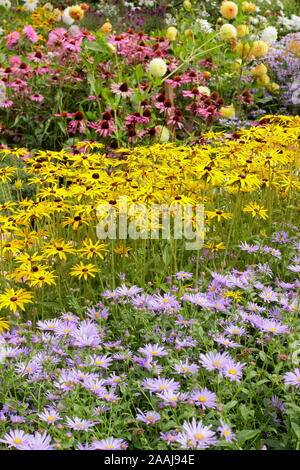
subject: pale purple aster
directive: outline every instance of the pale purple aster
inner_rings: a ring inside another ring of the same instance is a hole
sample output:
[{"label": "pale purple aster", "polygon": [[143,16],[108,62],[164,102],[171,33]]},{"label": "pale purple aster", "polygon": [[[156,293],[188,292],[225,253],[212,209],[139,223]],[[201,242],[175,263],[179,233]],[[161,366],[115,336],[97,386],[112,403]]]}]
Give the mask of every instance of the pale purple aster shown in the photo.
[{"label": "pale purple aster", "polygon": [[194,324],[198,321],[195,319],[185,319],[182,315],[178,315],[177,320],[176,319],[175,324],[179,325],[185,328],[189,327],[189,326]]},{"label": "pale purple aster", "polygon": [[300,370],[299,368],[295,368],[293,372],[286,372],[283,377],[284,379],[285,385],[290,386],[295,386],[295,388],[296,388],[300,387]]},{"label": "pale purple aster", "polygon": [[107,391],[99,392],[98,397],[99,395],[99,398],[104,400],[108,402],[114,403],[118,401],[119,399],[118,395],[113,391],[109,391],[105,390]]},{"label": "pale purple aster", "polygon": [[288,265],[287,268],[288,269],[293,272],[298,273],[300,273],[300,264],[295,264],[297,265]]},{"label": "pale purple aster", "polygon": [[101,339],[98,331],[96,325],[92,321],[88,320],[84,320],[76,329],[72,331],[71,335],[72,339],[73,346],[84,347],[89,347],[87,346],[96,347],[100,345]]},{"label": "pale purple aster", "polygon": [[241,327],[233,325],[229,325],[225,328],[225,332],[230,335],[243,336],[245,334],[246,330],[244,327]]},{"label": "pale purple aster", "polygon": [[75,450],[88,451],[95,450],[92,446],[91,444],[91,446],[87,443],[83,444],[79,442],[78,441],[77,446]]},{"label": "pale purple aster", "polygon": [[56,409],[52,408],[47,408],[49,409],[44,409],[44,411],[36,415],[43,421],[48,423],[49,424],[53,424],[57,421],[61,419],[62,419]]},{"label": "pale purple aster", "polygon": [[92,378],[88,377],[90,378],[84,379],[84,380],[82,384],[83,386],[94,393],[98,396],[99,395],[105,394],[107,391],[107,389],[105,387],[105,383],[106,383],[104,379]]},{"label": "pale purple aster", "polygon": [[215,437],[215,432],[211,431],[211,425],[207,426],[204,426],[201,420],[197,423],[194,417],[191,423],[185,421],[183,425],[182,432],[178,434],[176,438],[176,442],[180,443],[183,449],[204,449],[216,444],[217,440]]},{"label": "pale purple aster", "polygon": [[49,319],[51,320],[38,321],[37,324],[37,328],[43,330],[54,331],[62,322],[58,319]]},{"label": "pale purple aster", "polygon": [[271,287],[265,287],[261,293],[259,295],[264,301],[268,303],[272,302],[276,302],[278,300],[278,296],[276,292],[273,291]]},{"label": "pale purple aster", "polygon": [[112,372],[107,379],[105,379],[106,386],[107,385],[114,387],[114,388],[122,384],[123,385],[127,385],[127,383],[123,381],[126,377],[125,373],[120,376],[116,374],[114,373],[116,372]]},{"label": "pale purple aster", "polygon": [[228,425],[224,423],[222,419],[220,419],[220,425],[217,429],[220,433],[221,437],[226,438],[224,439],[228,442],[231,442],[236,440],[236,434],[234,434]]},{"label": "pale purple aster", "polygon": [[119,287],[114,291],[116,292],[118,296],[127,297],[133,297],[133,296],[138,294],[144,290],[134,285],[130,287],[128,287],[124,284],[121,284],[123,285]]},{"label": "pale purple aster", "polygon": [[19,449],[21,445],[27,443],[30,437],[30,435],[21,430],[15,429],[17,430],[12,430],[8,433],[6,433],[0,441],[1,442],[8,445],[10,447],[14,447],[18,449]]},{"label": "pale purple aster", "polygon": [[178,434],[178,431],[174,431],[176,430],[165,433],[161,432],[159,438],[167,442],[168,446],[169,445],[174,442],[176,442],[176,438]]},{"label": "pale purple aster", "polygon": [[242,376],[243,372],[243,367],[247,364],[245,363],[237,363],[232,360],[229,360],[229,361],[225,363],[223,368],[222,369],[221,374],[228,378],[232,381],[237,381],[239,382]]},{"label": "pale purple aster", "polygon": [[162,399],[164,403],[166,403],[170,406],[174,407],[180,402],[186,402],[189,398],[189,394],[187,393],[174,392],[169,390],[166,390],[161,393],[157,393],[157,395],[156,396]]},{"label": "pale purple aster", "polygon": [[205,387],[206,388],[198,389],[194,389],[190,395],[190,401],[191,401],[197,406],[201,406],[203,410],[204,409],[209,408],[216,408],[216,395],[215,393],[210,391]]},{"label": "pale purple aster", "polygon": [[34,361],[25,362],[21,362],[16,364],[15,366],[15,370],[16,372],[21,374],[22,375],[28,375],[30,376],[34,374],[39,373],[42,371],[42,367],[40,363],[36,361],[32,360]]},{"label": "pale purple aster", "polygon": [[184,361],[181,361],[173,366],[172,367],[175,371],[177,374],[181,374],[185,376],[185,377],[189,375],[197,372],[199,368],[195,363],[191,363],[191,364],[188,363],[188,359],[186,359],[184,363]]},{"label": "pale purple aster", "polygon": [[265,253],[269,254],[278,259],[281,259],[281,255],[282,257],[280,250],[276,249],[272,247],[267,246],[263,246],[265,247],[262,247],[261,251]]},{"label": "pale purple aster", "polygon": [[213,303],[208,297],[206,294],[201,293],[197,293],[195,294],[184,294],[184,295],[181,299],[185,301],[187,301],[193,304],[201,307],[208,310],[213,308],[214,304]]},{"label": "pale purple aster", "polygon": [[133,298],[131,298],[131,303],[135,308],[140,309],[146,309],[148,306],[149,295],[143,293],[139,295],[137,295]]},{"label": "pale purple aster", "polygon": [[193,273],[182,271],[177,272],[179,273],[174,274],[174,278],[175,277],[180,280],[183,279],[188,279],[193,278]]},{"label": "pale purple aster", "polygon": [[153,424],[159,421],[161,417],[159,413],[153,411],[143,412],[138,408],[139,413],[136,416],[136,420],[147,424]]},{"label": "pale purple aster", "polygon": [[85,312],[85,314],[91,318],[92,320],[103,319],[107,319],[109,314],[109,312],[107,308],[103,308],[100,310],[99,310],[94,307],[90,307],[92,308],[88,308]]},{"label": "pale purple aster", "polygon": [[110,438],[103,439],[99,441],[97,440],[94,441],[91,446],[93,450],[125,450],[128,446],[128,445],[123,439],[119,439],[112,437],[108,437]]},{"label": "pale purple aster", "polygon": [[88,420],[85,420],[78,417],[71,418],[67,417],[66,418],[66,426],[76,431],[88,431],[90,427],[91,427],[98,423]]},{"label": "pale purple aster", "polygon": [[229,348],[233,348],[240,347],[240,344],[237,343],[231,340],[224,335],[220,334],[213,334],[212,337],[217,343]]},{"label": "pale purple aster", "polygon": [[113,361],[111,357],[107,355],[100,356],[94,355],[93,355],[89,357],[89,361],[88,365],[91,366],[97,366],[106,369],[108,369]]},{"label": "pale purple aster", "polygon": [[144,379],[141,384],[143,388],[147,388],[150,392],[161,392],[164,390],[176,391],[179,390],[180,386],[179,382],[174,381],[174,379],[154,378],[155,379],[149,378],[148,379]]},{"label": "pale purple aster", "polygon": [[65,312],[61,314],[60,318],[65,321],[68,322],[72,322],[77,323],[79,322],[79,318],[78,316],[73,314],[69,312],[65,313]]},{"label": "pale purple aster", "polygon": [[208,352],[207,354],[200,354],[200,364],[206,369],[210,371],[215,370],[221,370],[225,365],[231,359],[227,352],[219,353]]},{"label": "pale purple aster", "polygon": [[249,302],[246,306],[246,309],[252,312],[256,312],[256,311],[260,312],[260,313],[265,311],[267,309],[264,307],[262,307],[257,304],[253,302]]},{"label": "pale purple aster", "polygon": [[60,336],[67,336],[72,334],[76,329],[76,323],[72,322],[61,322],[60,324],[55,327],[54,331],[55,335]]},{"label": "pale purple aster", "polygon": [[164,347],[160,346],[156,343],[157,344],[147,344],[145,347],[141,348],[138,349],[138,352],[142,353],[145,357],[152,356],[158,357],[167,356],[168,354]]},{"label": "pale purple aster", "polygon": [[261,324],[259,329],[262,331],[272,333],[276,335],[279,334],[288,334],[289,330],[288,325],[285,325],[277,321],[273,320],[270,320],[266,319],[268,320],[263,320]]},{"label": "pale purple aster", "polygon": [[10,415],[9,417],[11,422],[14,424],[18,424],[23,422],[26,421],[25,417],[17,415]]},{"label": "pale purple aster", "polygon": [[271,269],[267,263],[263,263],[265,264],[257,264],[257,271],[262,274],[264,274],[270,277],[272,277],[273,273]]},{"label": "pale purple aster", "polygon": [[286,409],[283,403],[279,399],[276,395],[272,395],[271,402],[271,403],[273,407],[278,409],[282,412],[285,412],[286,410]]},{"label": "pale purple aster", "polygon": [[258,245],[249,245],[249,244],[245,242],[241,242],[239,246],[239,248],[243,251],[245,251],[249,253],[254,253],[259,251],[260,246]]},{"label": "pale purple aster", "polygon": [[117,290],[109,291],[111,290],[106,290],[105,292],[100,295],[104,297],[104,298],[117,300],[118,299],[118,295],[116,291]]},{"label": "pale purple aster", "polygon": [[55,450],[55,448],[53,444],[51,444],[51,436],[49,436],[46,431],[42,434],[38,433],[40,432],[35,432],[34,436],[30,436],[27,442],[26,442],[20,446],[20,450]]}]

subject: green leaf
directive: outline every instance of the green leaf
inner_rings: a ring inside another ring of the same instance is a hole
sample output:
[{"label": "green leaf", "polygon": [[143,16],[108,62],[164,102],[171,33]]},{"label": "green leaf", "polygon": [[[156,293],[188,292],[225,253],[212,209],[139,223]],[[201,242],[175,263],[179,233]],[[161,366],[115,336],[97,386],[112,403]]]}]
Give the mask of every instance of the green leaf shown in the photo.
[{"label": "green leaf", "polygon": [[241,430],[237,435],[237,440],[240,445],[243,445],[246,441],[254,439],[255,437],[259,435],[261,431],[259,430]]}]

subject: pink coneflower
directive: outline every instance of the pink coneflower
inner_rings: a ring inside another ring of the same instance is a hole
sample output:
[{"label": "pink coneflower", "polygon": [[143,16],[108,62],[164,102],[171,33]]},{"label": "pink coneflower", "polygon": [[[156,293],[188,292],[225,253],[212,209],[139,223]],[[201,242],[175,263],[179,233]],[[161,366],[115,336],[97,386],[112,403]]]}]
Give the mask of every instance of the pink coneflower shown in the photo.
[{"label": "pink coneflower", "polygon": [[13,106],[14,102],[10,100],[6,100],[2,102],[0,100],[0,108],[8,108],[12,106]]},{"label": "pink coneflower", "polygon": [[29,42],[34,43],[38,42],[39,38],[38,35],[34,29],[31,25],[28,25],[23,28],[23,33],[24,33],[26,37]]},{"label": "pink coneflower", "polygon": [[16,31],[14,31],[6,36],[8,49],[13,47],[17,44],[19,39],[20,39],[20,34]]},{"label": "pink coneflower", "polygon": [[35,51],[37,52],[32,52],[28,54],[28,59],[36,63],[39,63],[43,61],[44,59],[44,55],[39,51]]},{"label": "pink coneflower", "polygon": [[82,112],[80,111],[76,111],[78,112],[74,113],[74,120],[70,121],[67,127],[67,130],[69,134],[76,134],[77,132],[81,133],[85,132],[87,126],[87,122],[84,120],[84,116]]},{"label": "pink coneflower", "polygon": [[188,83],[190,80],[183,76],[176,75],[169,79],[166,79],[165,82],[169,84],[172,88],[175,88],[180,86],[184,84],[184,83]]},{"label": "pink coneflower", "polygon": [[95,129],[96,133],[102,137],[105,138],[109,136],[116,130],[116,126],[115,126],[113,121],[111,120],[105,120],[103,119],[91,124],[90,122],[89,127]]},{"label": "pink coneflower", "polygon": [[39,94],[34,94],[29,97],[31,101],[37,102],[41,102],[45,99],[43,95]]},{"label": "pink coneflower", "polygon": [[127,98],[131,97],[134,93],[133,89],[131,88],[129,88],[128,84],[125,82],[121,84],[117,83],[113,83],[110,87],[113,92],[114,93],[122,97],[123,98]]}]

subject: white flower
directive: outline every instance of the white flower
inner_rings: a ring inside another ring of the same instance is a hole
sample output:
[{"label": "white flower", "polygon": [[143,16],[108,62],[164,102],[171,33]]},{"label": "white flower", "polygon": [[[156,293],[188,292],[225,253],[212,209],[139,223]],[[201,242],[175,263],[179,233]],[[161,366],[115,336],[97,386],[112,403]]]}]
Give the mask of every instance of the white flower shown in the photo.
[{"label": "white flower", "polygon": [[72,36],[75,36],[79,34],[80,32],[80,27],[76,25],[72,25],[71,27],[70,25],[69,32]]},{"label": "white flower", "polygon": [[149,70],[150,74],[156,77],[161,77],[165,75],[167,71],[167,67],[166,63],[163,59],[159,58],[155,58],[154,60],[153,58],[149,64]]},{"label": "white flower", "polygon": [[38,0],[24,0],[24,6],[27,11],[31,12],[35,10],[37,8],[38,4]]},{"label": "white flower", "polygon": [[63,12],[61,20],[66,24],[68,25],[72,25],[74,23],[74,19],[72,18],[71,17],[69,13],[71,7],[67,7]]},{"label": "white flower", "polygon": [[7,9],[10,9],[11,8],[11,4],[10,0],[0,0],[0,6],[2,6]]},{"label": "white flower", "polygon": [[278,34],[276,28],[272,26],[269,26],[263,30],[261,36],[261,40],[265,41],[271,44],[275,43],[277,40]]},{"label": "white flower", "polygon": [[205,33],[211,33],[213,30],[210,24],[207,20],[203,19],[197,19],[196,22],[197,23],[199,24],[200,28],[201,31]]}]

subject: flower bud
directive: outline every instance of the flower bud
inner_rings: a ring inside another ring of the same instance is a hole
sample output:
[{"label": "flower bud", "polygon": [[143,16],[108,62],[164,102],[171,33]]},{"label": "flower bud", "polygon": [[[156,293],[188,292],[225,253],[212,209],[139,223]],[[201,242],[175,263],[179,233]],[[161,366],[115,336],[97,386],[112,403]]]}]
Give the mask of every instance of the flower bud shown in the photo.
[{"label": "flower bud", "polygon": [[229,119],[235,117],[235,109],[233,105],[229,105],[231,106],[224,106],[220,108],[219,112],[220,112],[222,117],[225,118]]},{"label": "flower bud", "polygon": [[100,31],[105,34],[109,34],[112,30],[112,26],[110,22],[106,22],[101,26]]},{"label": "flower bud", "polygon": [[237,31],[235,27],[233,25],[229,24],[224,24],[220,29],[219,31],[221,39],[224,40],[229,40],[236,39],[237,35]]},{"label": "flower bud", "polygon": [[166,34],[166,38],[170,41],[175,41],[177,36],[177,30],[176,28],[171,26],[171,27],[168,28]]}]

